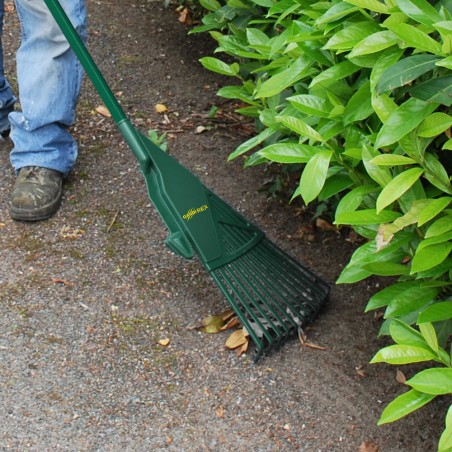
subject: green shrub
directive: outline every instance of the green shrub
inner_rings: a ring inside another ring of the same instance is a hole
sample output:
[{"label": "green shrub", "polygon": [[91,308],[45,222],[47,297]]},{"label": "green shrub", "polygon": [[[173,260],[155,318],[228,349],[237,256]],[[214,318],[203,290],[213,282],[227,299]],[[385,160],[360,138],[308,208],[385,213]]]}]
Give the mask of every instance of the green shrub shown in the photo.
[{"label": "green shrub", "polygon": [[[207,69],[235,78],[237,83],[221,88],[217,95],[241,101],[239,112],[256,119],[257,134],[234,151],[229,158],[245,157],[245,166],[264,164],[302,165],[299,183],[291,199],[301,196],[305,204],[335,198],[339,201],[334,215],[336,225],[349,225],[368,241],[356,251],[338,279],[337,283],[353,283],[374,275],[397,277],[397,282],[371,297],[366,310],[385,309],[381,334],[391,335],[395,344],[380,350],[371,361],[398,365],[426,361],[428,367],[405,382],[410,389],[388,405],[381,416],[380,423],[392,422],[424,405],[437,396],[452,393],[451,354],[445,350],[452,330],[451,276],[452,272],[452,189],[450,178],[452,141],[451,137],[452,71],[452,2],[448,0],[429,3],[425,0],[358,0],[336,1],[284,0],[229,0],[225,5],[213,0],[199,0],[209,12],[195,32],[209,31],[218,44],[216,52],[226,54],[223,59],[207,57],[200,61]],[[439,451],[452,449],[452,413],[449,409],[445,430],[439,442]]]}]

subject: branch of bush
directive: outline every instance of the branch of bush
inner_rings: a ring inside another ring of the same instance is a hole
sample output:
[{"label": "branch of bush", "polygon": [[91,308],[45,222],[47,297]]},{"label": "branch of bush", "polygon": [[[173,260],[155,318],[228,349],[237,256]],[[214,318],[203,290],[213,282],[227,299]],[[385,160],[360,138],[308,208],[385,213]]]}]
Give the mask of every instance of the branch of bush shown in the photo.
[{"label": "branch of bush", "polygon": [[[223,4],[216,0],[199,0],[207,12],[194,32],[208,32],[219,43],[216,52],[224,58],[206,57],[200,60],[207,69],[233,78],[236,82],[219,90],[219,96],[240,101],[240,114],[256,119],[256,136],[241,144],[228,158],[244,158],[245,166],[264,164],[301,165],[300,181],[291,199],[301,196],[305,204],[335,198],[338,202],[334,215],[336,224],[350,226],[368,241],[356,251],[338,279],[337,283],[353,283],[374,275],[397,277],[397,281],[370,298],[367,310],[384,309],[384,321],[380,333],[391,336],[395,344],[379,350],[372,361],[398,365],[419,362],[428,362],[427,368],[406,381],[408,391],[399,396],[384,409],[379,423],[392,422],[423,406],[438,396],[452,393],[451,353],[446,349],[452,330],[452,207],[452,190],[450,172],[452,165],[452,14],[451,1],[403,0],[354,0],[325,2],[288,0],[230,0]],[[437,449],[443,451],[452,449],[452,409],[446,414],[446,426]]]}]

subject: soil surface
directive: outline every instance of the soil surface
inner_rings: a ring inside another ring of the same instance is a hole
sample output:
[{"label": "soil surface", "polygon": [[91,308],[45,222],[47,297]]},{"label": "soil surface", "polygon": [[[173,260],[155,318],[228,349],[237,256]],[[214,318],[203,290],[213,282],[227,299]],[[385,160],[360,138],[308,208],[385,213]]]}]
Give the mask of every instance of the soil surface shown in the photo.
[{"label": "soil surface", "polygon": [[[288,201],[271,198],[260,189],[270,176],[262,166],[244,171],[240,160],[226,164],[227,155],[249,136],[251,128],[234,114],[234,106],[215,96],[218,89],[231,81],[204,70],[197,60],[213,53],[214,45],[206,35],[187,35],[189,28],[180,22],[174,6],[165,8],[160,1],[88,1],[91,52],[133,123],[142,131],[153,129],[167,133],[169,152],[199,177],[211,189],[263,229],[271,239],[328,281],[332,288],[329,304],[307,332],[309,341],[326,349],[307,348],[294,339],[256,365],[252,363],[252,350],[239,357],[224,346],[229,333],[208,335],[193,329],[206,316],[223,312],[228,305],[198,261],[187,261],[171,253],[163,243],[168,233],[150,201],[136,162],[113,123],[95,110],[102,102],[86,78],[74,132],[81,148],[78,163],[66,183],[64,203],[53,219],[33,224],[13,222],[8,215],[8,198],[15,179],[7,157],[12,143],[4,142],[0,151],[0,401],[0,450],[35,451],[230,451],[434,451],[443,423],[446,405],[441,399],[396,424],[379,427],[375,426],[385,404],[407,389],[396,380],[396,367],[367,364],[384,341],[376,338],[382,321],[363,311],[369,297],[383,282],[373,279],[345,287],[334,283],[356,246],[344,231],[339,233],[311,227],[312,213],[286,205]],[[6,12],[4,33],[5,57],[10,80],[14,83],[14,55],[19,39],[19,25],[14,12]],[[155,104],[167,106],[167,113],[156,113]],[[214,119],[208,116],[213,106],[219,109]],[[401,368],[408,378],[413,368]],[[158,343],[169,338],[168,346]]]}]

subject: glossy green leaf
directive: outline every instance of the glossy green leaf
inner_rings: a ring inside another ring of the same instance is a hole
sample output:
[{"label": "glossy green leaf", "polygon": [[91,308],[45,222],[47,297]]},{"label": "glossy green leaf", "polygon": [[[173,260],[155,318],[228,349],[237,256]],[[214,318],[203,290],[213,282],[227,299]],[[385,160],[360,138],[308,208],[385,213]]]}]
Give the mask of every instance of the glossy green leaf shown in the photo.
[{"label": "glossy green leaf", "polygon": [[313,156],[306,165],[300,179],[300,193],[305,203],[307,204],[316,198],[322,189],[326,179],[330,160],[333,154],[332,151],[323,150]]},{"label": "glossy green leaf", "polygon": [[201,64],[207,69],[214,72],[224,75],[233,76],[237,76],[239,69],[239,65],[236,63],[229,65],[218,59],[213,57],[204,57],[200,59]]},{"label": "glossy green leaf", "polygon": [[433,39],[426,33],[421,30],[421,29],[409,24],[403,23],[399,23],[394,25],[388,25],[388,27],[403,43],[407,47],[413,47],[419,51],[423,51],[438,55],[442,55],[442,51],[440,43]]},{"label": "glossy green leaf", "polygon": [[309,115],[313,115],[325,118],[328,118],[332,109],[330,102],[323,98],[317,96],[311,95],[298,95],[296,96],[288,97],[287,100],[299,110]]},{"label": "glossy green leaf", "polygon": [[346,0],[347,2],[364,9],[368,9],[368,10],[384,14],[388,14],[388,8],[385,4],[378,0]]},{"label": "glossy green leaf", "polygon": [[[446,208],[447,208],[450,203],[452,199],[451,197],[441,197],[443,198],[434,199],[430,200],[418,217],[418,227],[423,225],[435,217],[440,213]],[[452,230],[452,224],[450,228]],[[435,235],[440,235],[439,233]]]},{"label": "glossy green leaf", "polygon": [[435,329],[431,323],[427,322],[423,323],[421,323],[418,325],[422,335],[429,346],[435,353],[438,353],[439,349],[438,340]]},{"label": "glossy green leaf", "polygon": [[426,232],[425,238],[428,238],[444,234],[452,230],[452,214],[449,214],[440,218],[433,223],[431,225]]},{"label": "glossy green leaf", "polygon": [[412,378],[406,381],[406,384],[413,388],[413,389],[426,394],[435,395],[443,395],[452,393],[452,368],[432,368],[421,371],[412,377]]},{"label": "glossy green leaf", "polygon": [[373,240],[363,245],[356,250],[346,267],[344,268],[336,283],[336,284],[357,282],[371,275],[370,273],[362,268],[367,264],[373,262],[400,262],[405,254],[403,247],[412,240],[412,234],[400,233],[384,248],[377,252],[377,246],[375,240]]},{"label": "glossy green leaf", "polygon": [[435,23],[443,20],[443,19],[436,9],[426,0],[395,0],[395,2],[402,12],[403,12],[409,17],[423,24],[427,25],[431,25]]},{"label": "glossy green leaf", "polygon": [[407,345],[399,345],[397,344],[380,349],[372,359],[370,362],[373,363],[383,362],[396,365],[430,361],[434,360],[437,357],[434,353],[424,348]]},{"label": "glossy green leaf", "polygon": [[426,304],[434,300],[438,292],[438,288],[424,287],[415,288],[413,287],[395,298],[389,303],[384,314],[384,318],[402,317],[423,308]]},{"label": "glossy green leaf", "polygon": [[446,427],[441,436],[439,440],[438,448],[438,452],[450,452],[452,449],[452,406],[450,406],[446,415]]},{"label": "glossy green leaf", "polygon": [[418,319],[418,323],[432,322],[436,322],[441,321],[452,319],[452,301],[447,301],[443,302],[439,302],[432,305],[428,307],[420,313]]},{"label": "glossy green leaf", "polygon": [[201,5],[206,9],[210,11],[216,11],[220,9],[221,8],[221,4],[216,0],[199,0]]},{"label": "glossy green leaf", "polygon": [[262,84],[255,94],[255,98],[271,97],[281,92],[288,87],[305,77],[309,68],[313,62],[311,58],[304,56],[299,58],[286,69],[271,77]]},{"label": "glossy green leaf", "polygon": [[373,22],[366,21],[352,24],[336,32],[327,42],[323,49],[336,50],[349,50],[355,45],[363,39],[379,30],[379,27]]},{"label": "glossy green leaf", "polygon": [[370,298],[365,310],[365,312],[383,307],[388,305],[396,298],[401,296],[405,296],[405,292],[410,289],[414,288],[418,289],[421,284],[419,281],[407,281],[393,284],[381,290],[375,294]]},{"label": "glossy green leaf", "polygon": [[371,185],[363,185],[354,188],[342,198],[338,205],[336,209],[336,221],[338,216],[344,213],[354,212],[361,204],[365,196],[378,191],[378,187]]},{"label": "glossy green leaf", "polygon": [[374,263],[370,263],[363,266],[363,269],[375,275],[382,276],[394,276],[405,275],[409,274],[409,268],[404,265],[390,262],[380,263],[376,262]]},{"label": "glossy green leaf", "polygon": [[390,171],[386,168],[380,168],[378,165],[371,163],[372,159],[380,154],[378,153],[379,152],[368,146],[364,145],[362,151],[362,160],[365,168],[370,177],[383,187],[392,181],[392,176]]},{"label": "glossy green leaf", "polygon": [[410,95],[417,98],[425,101],[434,102],[450,107],[452,104],[452,75],[447,75],[427,80],[421,83],[416,83],[410,91]]},{"label": "glossy green leaf", "polygon": [[313,128],[301,119],[293,116],[281,115],[276,118],[278,122],[282,124],[286,127],[300,135],[301,137],[305,137],[315,141],[323,142],[324,140],[322,136]]},{"label": "glossy green leaf", "polygon": [[418,135],[422,137],[434,137],[449,129],[452,125],[452,116],[445,113],[439,112],[435,112],[426,118],[419,126],[417,130]]},{"label": "glossy green leaf", "polygon": [[410,98],[393,112],[378,133],[375,145],[378,148],[387,146],[393,144],[413,130],[427,117],[437,108],[437,104],[424,101],[414,98]]},{"label": "glossy green leaf", "polygon": [[421,168],[416,167],[407,170],[399,174],[390,182],[384,187],[377,199],[376,205],[376,209],[379,214],[386,206],[391,204],[406,192],[419,178],[423,174],[424,170]]},{"label": "glossy green leaf", "polygon": [[265,129],[257,135],[251,138],[240,145],[236,149],[236,150],[229,155],[228,160],[229,161],[245,153],[251,149],[257,146],[275,134],[275,130],[267,128]]},{"label": "glossy green leaf", "polygon": [[365,38],[353,47],[353,49],[348,56],[350,58],[375,53],[390,47],[396,44],[398,41],[397,37],[392,31],[386,30],[377,32]]},{"label": "glossy green leaf", "polygon": [[343,116],[344,124],[346,125],[357,121],[361,121],[369,117],[373,112],[371,101],[370,84],[369,80],[366,83],[362,84],[358,90],[353,94],[346,106]]},{"label": "glossy green leaf", "polygon": [[449,254],[452,249],[452,245],[451,241],[446,243],[440,243],[425,247],[415,254],[412,263],[412,267],[411,272],[412,274],[430,269],[443,262],[447,258]]},{"label": "glossy green leaf", "polygon": [[378,213],[373,209],[364,209],[362,210],[358,210],[351,212],[346,212],[338,214],[336,216],[334,224],[353,225],[363,225],[378,224],[387,223],[393,221],[401,215],[399,213],[392,211],[382,211]]},{"label": "glossy green leaf", "polygon": [[412,390],[409,391],[399,396],[390,403],[384,410],[377,424],[380,425],[393,422],[405,416],[422,407],[435,398],[435,396]]},{"label": "glossy green leaf", "polygon": [[402,155],[390,154],[380,154],[370,160],[371,164],[382,166],[390,166],[409,165],[417,163],[414,159]]},{"label": "glossy green leaf", "polygon": [[386,94],[378,95],[372,93],[371,101],[373,109],[378,116],[382,123],[386,122],[391,114],[398,108],[397,104]]},{"label": "glossy green leaf", "polygon": [[389,327],[389,332],[394,342],[400,345],[407,345],[414,346],[426,349],[430,351],[427,343],[425,339],[420,332],[415,329],[407,324],[397,319],[391,319]]},{"label": "glossy green leaf", "polygon": [[449,56],[437,62],[436,65],[439,66],[445,67],[452,70],[452,56]]},{"label": "glossy green leaf", "polygon": [[311,146],[297,143],[285,142],[280,142],[268,146],[258,151],[258,154],[269,160],[280,163],[284,163],[288,164],[293,163],[306,163],[318,152],[318,148]]},{"label": "glossy green leaf", "polygon": [[436,62],[440,60],[440,57],[434,55],[424,54],[420,54],[407,57],[397,62],[386,70],[381,76],[377,84],[376,89],[378,94],[406,85],[422,75],[430,71],[435,68]]},{"label": "glossy green leaf", "polygon": [[318,197],[319,201],[323,201],[349,188],[354,185],[353,181],[346,175],[339,174],[331,177],[328,177]]},{"label": "glossy green leaf", "polygon": [[323,71],[317,76],[313,78],[309,86],[311,89],[316,86],[320,84],[329,83],[335,82],[351,75],[360,70],[359,66],[356,65],[348,61],[344,61],[346,62],[341,62]]}]

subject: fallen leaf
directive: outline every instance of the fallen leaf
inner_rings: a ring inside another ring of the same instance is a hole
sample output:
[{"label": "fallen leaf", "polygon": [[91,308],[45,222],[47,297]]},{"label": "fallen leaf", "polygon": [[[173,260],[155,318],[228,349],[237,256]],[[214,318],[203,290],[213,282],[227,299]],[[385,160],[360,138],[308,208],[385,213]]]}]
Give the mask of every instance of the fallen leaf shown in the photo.
[{"label": "fallen leaf", "polygon": [[237,348],[236,347],[236,352],[237,356],[241,356],[243,354],[248,350],[249,342],[250,342],[248,337],[245,339],[247,339],[245,343],[241,346]]},{"label": "fallen leaf", "polygon": [[62,280],[64,279],[53,278],[52,281],[52,283],[57,284],[62,284],[66,286],[73,286],[73,283],[72,283],[68,281]]},{"label": "fallen leaf", "polygon": [[224,418],[225,410],[224,412],[224,408],[225,407],[221,406],[216,409],[216,415],[221,418]]},{"label": "fallen leaf", "polygon": [[202,325],[196,328],[197,329],[202,332],[208,334],[214,334],[220,332],[225,323],[221,315],[211,315],[213,316],[208,316],[203,319],[202,321]]},{"label": "fallen leaf", "polygon": [[102,115],[103,116],[107,117],[111,117],[111,114],[107,108],[103,105],[99,105],[99,106],[95,108],[96,112]]},{"label": "fallen leaf", "polygon": [[158,342],[159,345],[167,347],[170,343],[170,339],[168,338],[163,338],[165,339],[160,339]]},{"label": "fallen leaf", "polygon": [[377,445],[372,441],[365,441],[360,445],[359,450],[359,452],[379,452],[379,449]]},{"label": "fallen leaf", "polygon": [[158,113],[163,113],[168,111],[168,108],[163,104],[156,104],[155,107],[155,111]]},{"label": "fallen leaf", "polygon": [[67,226],[64,226],[60,231],[60,233],[61,237],[69,239],[76,239],[82,236],[83,235],[85,231],[80,229],[71,228]]},{"label": "fallen leaf", "polygon": [[231,349],[235,349],[243,345],[248,341],[248,337],[245,334],[243,329],[240,329],[235,331],[230,335],[225,344],[227,348]]},{"label": "fallen leaf", "polygon": [[365,377],[366,375],[363,369],[362,370],[362,366],[358,366],[360,367],[355,368],[357,374],[361,377]]},{"label": "fallen leaf", "polygon": [[221,318],[222,317],[224,321],[226,321],[232,317],[235,313],[233,309],[231,308],[229,308],[221,314]]},{"label": "fallen leaf", "polygon": [[0,223],[0,228],[3,228],[7,225],[5,223]]},{"label": "fallen leaf", "polygon": [[327,231],[331,231],[338,232],[338,228],[335,226],[320,218],[317,218],[316,222],[316,226],[320,229]]},{"label": "fallen leaf", "polygon": [[398,370],[397,371],[396,376],[396,380],[400,383],[404,384],[406,381],[406,377],[402,371]]},{"label": "fallen leaf", "polygon": [[220,331],[225,331],[236,327],[240,325],[240,321],[239,321],[238,317],[232,317],[227,323],[221,327]]},{"label": "fallen leaf", "polygon": [[187,9],[189,8],[184,8],[180,11],[179,16],[179,22],[189,25],[191,25],[192,21],[191,20],[190,11]]}]

